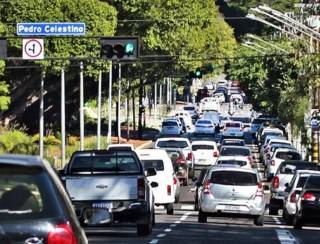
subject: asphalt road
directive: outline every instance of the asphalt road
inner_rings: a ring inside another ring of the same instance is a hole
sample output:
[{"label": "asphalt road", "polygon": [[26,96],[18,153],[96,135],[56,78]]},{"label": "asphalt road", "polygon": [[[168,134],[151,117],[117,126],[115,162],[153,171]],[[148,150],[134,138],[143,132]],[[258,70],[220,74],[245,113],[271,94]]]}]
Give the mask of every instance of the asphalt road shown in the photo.
[{"label": "asphalt road", "polygon": [[[266,210],[264,227],[259,227],[255,226],[252,219],[230,218],[216,218],[208,217],[208,223],[197,223],[198,212],[194,210],[194,194],[191,190],[194,186],[191,180],[188,186],[182,187],[179,204],[175,204],[175,208],[174,215],[167,215],[163,208],[156,208],[156,224],[151,235],[147,237],[139,237],[136,233],[136,227],[133,225],[123,225],[113,226],[106,228],[97,228],[85,229],[90,243],[147,243],[153,244],[160,243],[166,243],[170,244],[175,243],[191,244],[198,243],[222,243],[253,244],[260,243],[271,244],[275,243],[288,244],[309,244],[315,244],[320,242],[320,227],[306,227],[302,230],[295,230],[290,226],[285,225],[281,217],[282,212],[280,210],[278,216],[272,216],[268,215],[268,210]],[[247,132],[245,136],[246,141],[252,148],[254,154],[258,159],[258,146],[252,143],[252,136]],[[256,158],[255,165],[259,171],[263,179],[263,167]],[[268,196],[270,192],[265,192]]]}]

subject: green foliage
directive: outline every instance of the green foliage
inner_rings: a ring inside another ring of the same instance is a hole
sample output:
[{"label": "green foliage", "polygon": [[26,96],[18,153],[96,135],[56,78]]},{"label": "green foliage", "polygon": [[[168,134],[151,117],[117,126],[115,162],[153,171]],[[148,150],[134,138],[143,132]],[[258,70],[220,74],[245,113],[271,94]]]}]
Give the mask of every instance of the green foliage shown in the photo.
[{"label": "green foliage", "polygon": [[0,152],[5,153],[9,153],[28,154],[34,154],[37,152],[37,148],[33,141],[31,137],[27,135],[24,131],[13,129],[15,130],[10,130],[2,132],[2,134],[0,138]]}]

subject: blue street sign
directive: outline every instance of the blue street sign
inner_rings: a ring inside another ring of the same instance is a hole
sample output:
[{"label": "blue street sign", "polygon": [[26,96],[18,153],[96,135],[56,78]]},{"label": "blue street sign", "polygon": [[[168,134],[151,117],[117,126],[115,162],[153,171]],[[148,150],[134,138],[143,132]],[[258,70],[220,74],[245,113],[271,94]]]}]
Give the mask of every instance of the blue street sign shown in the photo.
[{"label": "blue street sign", "polygon": [[19,36],[81,36],[85,35],[85,23],[18,23],[16,27],[16,34]]}]

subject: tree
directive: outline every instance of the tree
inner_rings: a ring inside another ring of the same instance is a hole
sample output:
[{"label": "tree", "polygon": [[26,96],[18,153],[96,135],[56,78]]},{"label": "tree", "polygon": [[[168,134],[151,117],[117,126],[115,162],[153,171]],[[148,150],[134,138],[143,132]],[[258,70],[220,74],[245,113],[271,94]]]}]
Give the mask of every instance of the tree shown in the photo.
[{"label": "tree", "polygon": [[[9,85],[4,81],[0,81],[0,111],[8,109],[8,107],[10,102],[9,89]],[[3,77],[5,65],[5,62],[1,60],[0,63],[0,77]],[[1,22],[0,24],[0,33],[1,35],[4,31],[4,26]]]}]

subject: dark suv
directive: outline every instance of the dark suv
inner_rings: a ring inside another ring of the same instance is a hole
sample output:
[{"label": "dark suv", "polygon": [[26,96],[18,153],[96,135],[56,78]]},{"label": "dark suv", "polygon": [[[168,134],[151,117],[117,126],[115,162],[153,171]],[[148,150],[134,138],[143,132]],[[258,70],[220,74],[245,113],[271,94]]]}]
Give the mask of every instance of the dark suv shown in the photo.
[{"label": "dark suv", "polygon": [[33,156],[13,155],[0,155],[0,243],[68,243],[77,244],[88,243],[87,239],[83,230],[79,224],[71,203],[65,190],[56,173],[48,163],[38,157]]}]

